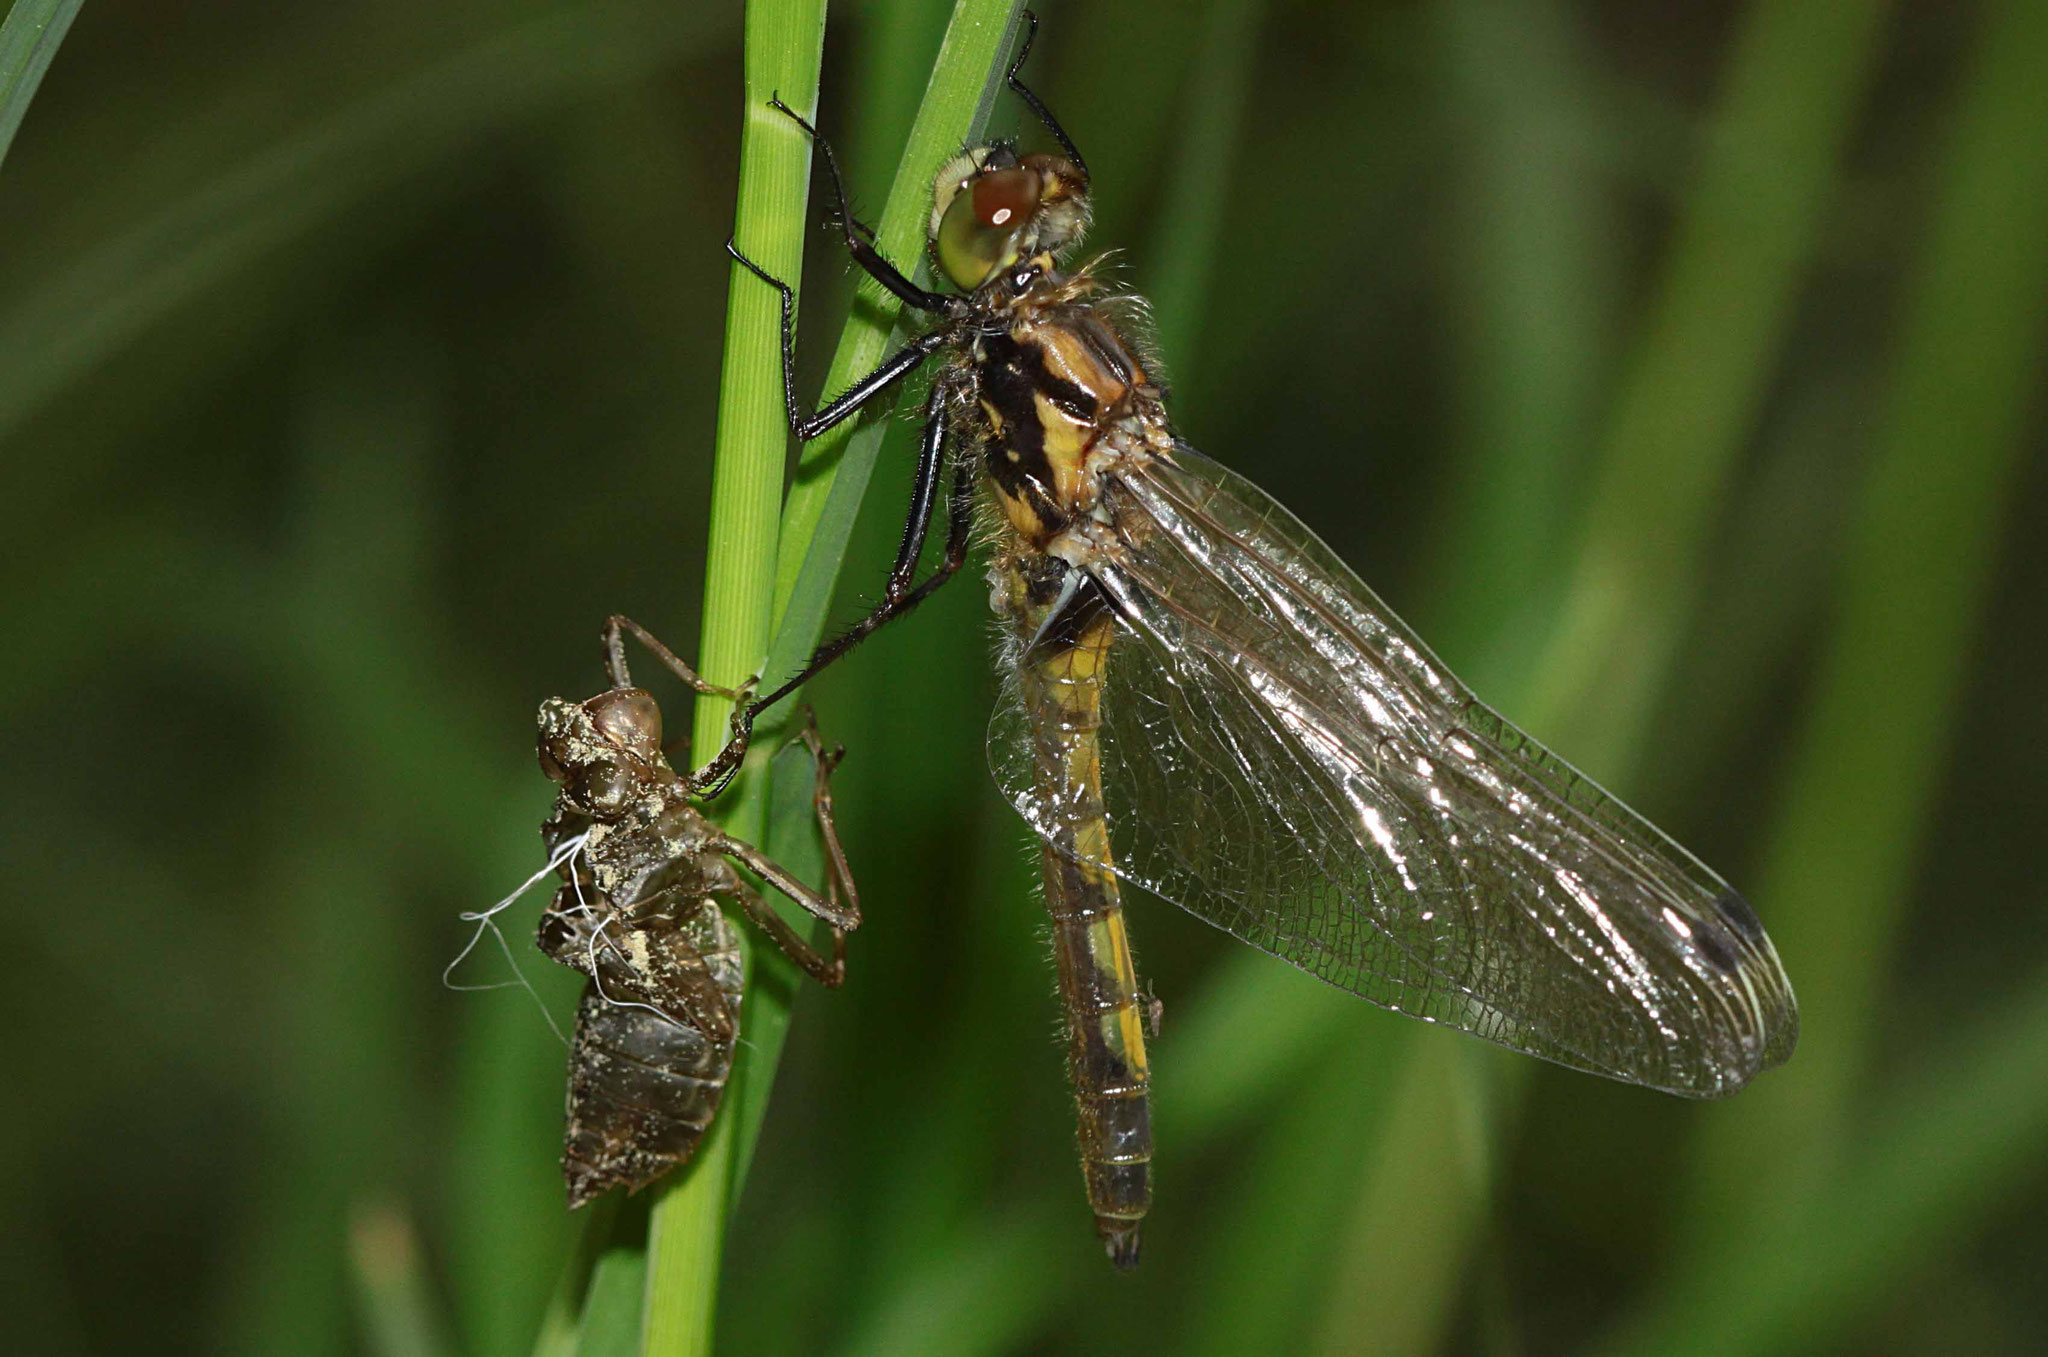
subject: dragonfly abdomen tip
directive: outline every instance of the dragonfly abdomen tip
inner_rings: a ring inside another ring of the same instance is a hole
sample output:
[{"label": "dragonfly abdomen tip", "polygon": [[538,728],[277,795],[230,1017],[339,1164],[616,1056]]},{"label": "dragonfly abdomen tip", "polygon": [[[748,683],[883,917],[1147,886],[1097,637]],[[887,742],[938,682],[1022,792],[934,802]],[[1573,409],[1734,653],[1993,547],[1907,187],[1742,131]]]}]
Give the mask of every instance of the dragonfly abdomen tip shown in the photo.
[{"label": "dragonfly abdomen tip", "polygon": [[1107,1256],[1119,1271],[1134,1269],[1140,1261],[1141,1228],[1134,1222],[1098,1217],[1097,1223]]}]

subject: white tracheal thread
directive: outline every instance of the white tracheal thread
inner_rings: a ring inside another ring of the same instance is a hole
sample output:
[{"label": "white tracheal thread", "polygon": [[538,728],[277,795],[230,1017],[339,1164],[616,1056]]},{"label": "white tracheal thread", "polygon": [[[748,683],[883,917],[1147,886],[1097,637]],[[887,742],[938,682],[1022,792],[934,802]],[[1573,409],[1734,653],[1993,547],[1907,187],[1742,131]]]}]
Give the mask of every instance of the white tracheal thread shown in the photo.
[{"label": "white tracheal thread", "polygon": [[[485,911],[466,911],[459,915],[460,921],[476,923],[477,928],[460,952],[444,969],[441,980],[445,988],[461,992],[481,992],[516,986],[524,989],[540,1009],[551,1030],[566,1048],[567,1039],[533,986],[526,978],[507,940],[497,925],[495,916],[514,904],[537,884],[558,870],[560,866],[581,851],[588,836],[587,830],[559,844],[546,863],[512,892]],[[470,955],[487,930],[492,934],[515,976],[515,980],[474,985],[458,984],[451,979],[452,972]]]},{"label": "white tracheal thread", "polygon": [[[598,940],[616,915],[610,914],[601,919],[592,932],[586,949],[590,965],[590,976],[599,996],[607,1005],[618,1008],[639,1008],[654,1014],[665,1021],[673,1023],[674,1019],[657,1007],[640,1001],[615,999],[605,991],[598,963],[597,952]],[[605,942],[606,949],[616,954],[629,963],[631,959],[625,956],[615,943]]]},{"label": "white tracheal thread", "polygon": [[[586,943],[586,952],[589,965],[589,975],[601,1000],[609,1006],[624,1008],[629,1007],[641,1008],[667,1019],[668,1015],[653,1006],[637,1001],[616,1000],[605,991],[599,967],[597,945],[600,937],[615,915],[598,916],[584,895],[580,876],[572,873],[570,880],[578,901],[577,911],[586,917],[599,919]],[[607,941],[604,947],[630,965],[631,959],[621,952],[617,944]]]}]

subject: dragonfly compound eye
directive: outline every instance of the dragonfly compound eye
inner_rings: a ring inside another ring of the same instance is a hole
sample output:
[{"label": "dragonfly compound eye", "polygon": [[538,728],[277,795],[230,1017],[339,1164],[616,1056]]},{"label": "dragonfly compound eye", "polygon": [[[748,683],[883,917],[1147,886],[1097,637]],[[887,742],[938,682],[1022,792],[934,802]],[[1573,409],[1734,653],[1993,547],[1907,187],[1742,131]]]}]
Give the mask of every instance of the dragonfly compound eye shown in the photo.
[{"label": "dragonfly compound eye", "polygon": [[1019,239],[1037,214],[1044,189],[1044,178],[1035,170],[1021,166],[979,171],[959,184],[940,217],[936,238],[936,252],[941,269],[954,284],[967,291],[973,291],[1019,258]]},{"label": "dragonfly compound eye", "polygon": [[568,785],[570,795],[593,817],[602,820],[617,816],[625,810],[639,786],[639,780],[619,761],[606,759],[592,762],[576,770]]},{"label": "dragonfly compound eye", "polygon": [[589,700],[585,708],[597,733],[621,749],[641,759],[651,762],[661,754],[662,719],[658,704],[647,691],[636,689],[616,689]]}]

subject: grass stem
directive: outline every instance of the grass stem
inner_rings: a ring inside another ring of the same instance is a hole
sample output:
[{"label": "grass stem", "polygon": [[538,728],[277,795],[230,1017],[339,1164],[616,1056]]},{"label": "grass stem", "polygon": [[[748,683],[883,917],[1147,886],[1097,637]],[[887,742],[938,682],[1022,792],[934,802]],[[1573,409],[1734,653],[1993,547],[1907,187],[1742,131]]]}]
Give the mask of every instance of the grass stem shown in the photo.
[{"label": "grass stem", "polygon": [[[699,660],[702,672],[716,682],[736,685],[758,672],[767,648],[787,434],[781,397],[779,298],[735,263],[731,269],[714,464]],[[744,44],[745,92],[734,238],[744,252],[794,287],[800,279],[812,147],[800,127],[768,104],[775,96],[808,118],[814,118],[825,25],[825,0],[756,0],[748,6]],[[729,1116],[718,1119],[691,1166],[659,1189],[650,1224],[643,1352],[650,1357],[698,1357],[711,1351],[734,1138]],[[736,836],[761,839],[764,777],[748,776],[717,816]],[[730,702],[707,695],[697,704],[691,748],[707,754],[723,745]],[[748,1046],[740,1047],[727,1098],[754,1078],[772,1078],[772,1067],[755,1073]]]},{"label": "grass stem", "polygon": [[[782,401],[779,302],[774,292],[734,265],[722,382],[700,655],[705,674],[727,683],[793,666],[817,642],[874,451],[873,441],[863,447],[862,475],[839,486],[845,436],[807,448],[787,505],[781,504],[786,427]],[[662,1191],[652,1219],[644,1353],[657,1357],[710,1351],[723,1231],[760,1127],[795,984],[786,961],[765,951],[753,956],[746,1043],[735,1064],[724,1111],[691,1169]],[[794,123],[766,106],[774,93],[814,120],[824,18],[823,3],[760,3],[749,8],[746,42],[747,103],[735,237],[750,256],[794,287],[799,281],[810,143]],[[880,222],[878,239],[885,255],[900,261],[918,258],[931,174],[941,159],[985,119],[1018,0],[959,0]],[[835,390],[879,358],[896,317],[865,284],[841,340],[827,387]],[[766,738],[721,820],[740,836],[768,841],[766,757],[775,741]],[[722,743],[730,704],[707,698],[697,708],[692,747],[708,752]],[[780,603],[783,625],[770,647],[771,608]],[[783,837],[809,832],[807,823],[780,825]]]}]

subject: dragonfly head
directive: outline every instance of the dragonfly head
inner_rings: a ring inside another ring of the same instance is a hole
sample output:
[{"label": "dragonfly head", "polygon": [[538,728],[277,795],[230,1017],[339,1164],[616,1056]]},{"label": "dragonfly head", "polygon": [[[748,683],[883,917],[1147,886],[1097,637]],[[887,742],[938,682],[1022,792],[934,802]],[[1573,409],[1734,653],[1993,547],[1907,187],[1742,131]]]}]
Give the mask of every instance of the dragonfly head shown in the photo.
[{"label": "dragonfly head", "polygon": [[1080,240],[1090,217],[1087,172],[1065,156],[1037,153],[1020,157],[1012,146],[998,144],[973,148],[948,163],[935,182],[929,244],[939,272],[964,291],[973,292],[1020,261],[1042,254],[1055,254]]},{"label": "dragonfly head", "polygon": [[619,816],[662,770],[662,720],[658,705],[645,690],[619,687],[580,703],[552,697],[542,704],[539,715],[538,759],[544,774],[564,788],[564,797],[577,809],[600,821]]}]

